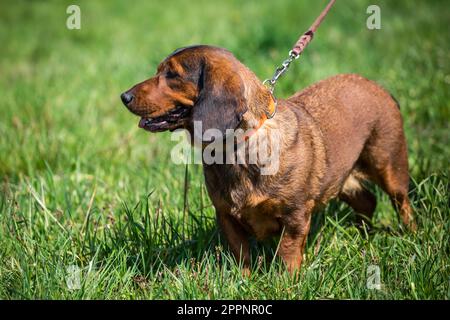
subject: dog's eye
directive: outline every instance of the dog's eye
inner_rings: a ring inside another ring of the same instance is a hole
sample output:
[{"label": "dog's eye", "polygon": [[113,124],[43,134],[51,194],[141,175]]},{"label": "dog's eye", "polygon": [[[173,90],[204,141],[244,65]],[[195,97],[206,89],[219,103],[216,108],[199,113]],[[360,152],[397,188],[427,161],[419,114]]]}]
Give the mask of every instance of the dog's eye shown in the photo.
[{"label": "dog's eye", "polygon": [[173,71],[170,71],[170,70],[166,72],[166,78],[172,79],[175,78],[179,77],[179,74]]}]

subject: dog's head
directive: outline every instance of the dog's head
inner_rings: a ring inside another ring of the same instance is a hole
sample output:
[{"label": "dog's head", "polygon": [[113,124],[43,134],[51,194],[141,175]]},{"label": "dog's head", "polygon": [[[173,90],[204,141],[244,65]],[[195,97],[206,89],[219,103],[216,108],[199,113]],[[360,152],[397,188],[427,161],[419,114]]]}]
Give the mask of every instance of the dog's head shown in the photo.
[{"label": "dog's head", "polygon": [[168,130],[172,131],[178,128],[191,129],[194,121],[201,121],[203,133],[206,129],[218,129],[224,134],[227,129],[236,129],[249,109],[256,119],[266,112],[266,108],[272,99],[270,93],[253,74],[228,51],[220,48],[202,45],[178,49],[170,55],[159,65],[155,76],[136,85],[121,95],[122,101],[131,112],[141,117],[139,126],[151,132],[155,132]]}]

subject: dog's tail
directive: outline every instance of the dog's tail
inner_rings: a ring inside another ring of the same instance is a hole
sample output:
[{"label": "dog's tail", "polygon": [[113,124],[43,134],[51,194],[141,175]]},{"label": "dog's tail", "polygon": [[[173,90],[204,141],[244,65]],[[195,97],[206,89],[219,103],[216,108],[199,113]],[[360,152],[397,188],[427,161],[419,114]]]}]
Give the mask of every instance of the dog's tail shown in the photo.
[{"label": "dog's tail", "polygon": [[391,97],[395,102],[398,108],[399,110],[400,108],[400,104],[398,100],[398,99],[395,98],[392,93],[389,93]]}]

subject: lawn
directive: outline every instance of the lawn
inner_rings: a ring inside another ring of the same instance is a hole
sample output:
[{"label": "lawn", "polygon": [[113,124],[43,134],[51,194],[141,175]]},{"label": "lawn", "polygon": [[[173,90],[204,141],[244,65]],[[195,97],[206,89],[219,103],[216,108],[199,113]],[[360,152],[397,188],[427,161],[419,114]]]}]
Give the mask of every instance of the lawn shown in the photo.
[{"label": "lawn", "polygon": [[[158,62],[178,47],[197,43],[217,45],[229,49],[262,79],[271,76],[300,34],[305,32],[327,1],[286,0],[268,1],[28,1],[14,0],[0,3],[0,204],[0,299],[426,299],[450,299],[449,123],[450,115],[450,18],[447,1],[338,1],[305,52],[278,84],[277,96],[286,97],[314,82],[338,73],[360,73],[389,89],[400,103],[408,142],[411,179],[410,195],[418,222],[418,231],[414,234],[403,230],[387,197],[375,188],[379,201],[374,220],[375,231],[369,234],[359,231],[352,223],[353,212],[346,206],[335,201],[315,215],[307,246],[306,259],[298,279],[291,278],[274,254],[278,240],[252,244],[253,271],[249,279],[242,276],[216,226],[214,210],[206,192],[200,165],[176,165],[170,161],[170,151],[175,144],[168,133],[150,134],[137,128],[138,119],[123,107],[118,95],[132,85],[154,74]],[[81,30],[66,29],[66,8],[71,3],[81,7]],[[367,6],[377,3],[381,9],[381,30],[366,29]],[[368,270],[380,270],[380,287],[368,287]]]}]

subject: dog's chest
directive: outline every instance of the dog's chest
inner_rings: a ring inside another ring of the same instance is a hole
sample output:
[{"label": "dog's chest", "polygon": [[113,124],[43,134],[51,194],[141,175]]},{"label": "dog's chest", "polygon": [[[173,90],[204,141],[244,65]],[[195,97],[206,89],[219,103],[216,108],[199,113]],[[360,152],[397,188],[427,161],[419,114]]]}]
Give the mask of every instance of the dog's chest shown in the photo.
[{"label": "dog's chest", "polygon": [[252,205],[242,208],[236,217],[247,230],[249,232],[255,236],[258,240],[262,240],[281,231],[282,204],[279,201],[271,199],[267,199],[262,201],[256,197],[252,200],[256,202]]},{"label": "dog's chest", "polygon": [[272,189],[274,183],[273,179],[263,178],[256,174],[249,173],[249,170],[242,170],[238,168],[229,168],[229,170],[223,170],[224,167],[206,167],[205,176],[208,190],[216,210],[226,212],[234,217],[248,232],[252,234],[259,240],[266,238],[280,231],[280,220],[283,214],[284,205],[279,199],[269,196],[265,189]]}]

